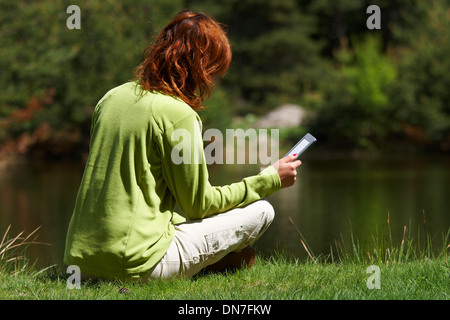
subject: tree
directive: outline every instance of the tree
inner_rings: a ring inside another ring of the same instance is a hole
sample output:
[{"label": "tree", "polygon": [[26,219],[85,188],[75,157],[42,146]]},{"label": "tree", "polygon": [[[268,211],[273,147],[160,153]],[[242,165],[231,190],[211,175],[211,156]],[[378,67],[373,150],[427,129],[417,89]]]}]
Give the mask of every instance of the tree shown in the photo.
[{"label": "tree", "polygon": [[450,67],[450,38],[448,34],[450,27],[450,9],[448,1],[442,0],[435,0],[422,3],[420,8],[426,11],[426,17],[421,20],[414,19],[414,16],[409,16],[415,27],[407,30],[397,29],[396,34],[402,41],[402,46],[397,49],[396,54],[401,81],[395,84],[390,95],[392,103],[396,110],[395,116],[398,120],[398,132],[423,146],[429,146],[447,153],[450,149],[450,75],[448,71]]},{"label": "tree", "polygon": [[199,1],[186,1],[186,6],[192,10],[203,11],[213,16],[220,22],[226,24],[233,51],[233,61],[228,73],[221,83],[228,93],[233,95],[235,99],[235,114],[245,114],[252,111],[257,113],[285,102],[297,101],[307,92],[315,89],[321,75],[319,50],[320,42],[310,40],[310,36],[314,29],[314,17],[302,14],[298,1],[292,0],[230,0],[217,2],[213,0]]},{"label": "tree", "polygon": [[322,104],[312,126],[317,135],[327,140],[336,147],[348,146],[346,147],[372,148],[390,133],[390,127],[392,111],[388,95],[388,89],[396,77],[396,70],[389,58],[383,55],[381,41],[378,37],[367,36],[361,40],[353,40],[353,49],[341,49],[336,55],[336,59],[341,63],[330,70],[334,77],[332,81],[324,83]]},{"label": "tree", "polygon": [[[2,25],[0,32],[0,84],[2,91],[0,98],[0,144],[18,145],[21,140],[21,152],[27,152],[34,146],[38,149],[53,155],[77,153],[87,145],[92,109],[103,94],[113,87],[133,78],[132,70],[140,63],[144,47],[151,41],[150,36],[170,19],[180,8],[180,2],[168,0],[153,1],[151,5],[146,1],[117,0],[99,1],[65,1],[37,0],[32,2],[18,1],[1,1],[0,6],[0,18]],[[71,3],[80,7],[81,29],[69,29],[65,23],[69,16],[65,10]]]}]

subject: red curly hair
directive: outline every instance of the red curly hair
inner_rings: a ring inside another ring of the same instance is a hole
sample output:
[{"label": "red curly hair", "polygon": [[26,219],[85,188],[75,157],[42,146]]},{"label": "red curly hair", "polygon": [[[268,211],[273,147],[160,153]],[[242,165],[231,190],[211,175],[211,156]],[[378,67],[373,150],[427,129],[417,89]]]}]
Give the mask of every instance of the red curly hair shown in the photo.
[{"label": "red curly hair", "polygon": [[212,18],[203,13],[197,13],[187,10],[183,10],[177,14],[159,34],[154,44],[147,47],[144,52],[144,60],[135,70],[135,78],[144,90],[156,91],[179,98],[196,110],[202,109],[204,101],[210,94],[214,86],[213,81],[215,75],[224,75],[230,65],[232,56],[230,45],[222,24],[218,23]]}]

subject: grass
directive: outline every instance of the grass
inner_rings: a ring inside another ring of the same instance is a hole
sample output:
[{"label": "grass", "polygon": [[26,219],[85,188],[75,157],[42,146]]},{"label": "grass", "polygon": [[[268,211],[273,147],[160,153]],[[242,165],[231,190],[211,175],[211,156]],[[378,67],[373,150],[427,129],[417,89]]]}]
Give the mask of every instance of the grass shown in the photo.
[{"label": "grass", "polygon": [[[450,272],[448,252],[450,248],[449,239],[450,230],[442,236],[442,247],[432,249],[430,236],[421,239],[413,238],[409,230],[405,227],[400,243],[396,244],[388,229],[386,234],[379,233],[371,237],[372,245],[364,248],[353,234],[348,244],[342,239],[336,243],[328,256],[314,256],[298,228],[300,243],[308,253],[309,258],[301,261],[290,256],[286,253],[276,252],[269,259],[258,258],[253,268],[241,270],[235,273],[204,275],[189,279],[153,280],[145,284],[139,284],[128,281],[124,282],[92,281],[83,282],[80,289],[68,289],[67,282],[69,275],[60,267],[53,266],[43,270],[34,270],[31,266],[18,269],[7,264],[17,260],[0,261],[0,299],[65,300],[81,299],[96,300],[233,300],[300,300],[304,299],[321,300],[355,300],[405,300],[450,300]],[[367,272],[370,265],[377,265],[380,269],[380,289],[369,289],[367,282],[371,274]],[[31,237],[25,237],[18,243],[19,236],[15,241],[2,241],[1,251],[20,243],[26,244]]]},{"label": "grass", "polygon": [[13,237],[9,236],[11,225],[9,225],[0,243],[0,273],[11,273],[12,275],[16,275],[25,270],[28,266],[28,261],[26,258],[26,250],[30,245],[35,244],[44,244],[36,241],[37,237],[37,231],[41,228],[39,227],[26,236],[23,237],[24,231]]},{"label": "grass", "polygon": [[437,242],[430,234],[426,232],[425,213],[424,216],[424,224],[421,233],[421,227],[417,228],[417,235],[413,234],[411,225],[403,227],[403,231],[400,243],[395,243],[391,230],[388,212],[387,226],[381,230],[377,228],[375,233],[364,239],[365,245],[362,245],[360,240],[356,237],[352,229],[350,233],[350,241],[344,239],[342,233],[340,239],[335,241],[334,246],[330,246],[330,254],[326,256],[315,256],[301,232],[289,216],[289,218],[300,238],[300,242],[307,253],[310,259],[314,262],[318,261],[336,263],[360,263],[372,265],[388,264],[395,264],[404,262],[421,261],[427,259],[432,259],[444,256],[447,257],[447,252],[450,248],[450,227],[446,233],[441,234],[441,244],[436,249],[433,244]]},{"label": "grass", "polygon": [[80,290],[66,288],[66,276],[61,273],[55,274],[49,273],[23,272],[15,276],[0,275],[1,286],[0,295],[1,299],[84,299],[100,299],[201,300],[289,300],[312,299],[415,299],[450,300],[450,272],[448,261],[444,258],[380,266],[380,289],[369,289],[366,284],[370,274],[366,273],[368,265],[353,263],[338,264],[291,261],[283,257],[275,257],[268,259],[258,259],[253,268],[226,275],[207,275],[192,279],[154,280],[146,284],[138,284],[130,282],[98,282],[88,281],[82,284]]}]

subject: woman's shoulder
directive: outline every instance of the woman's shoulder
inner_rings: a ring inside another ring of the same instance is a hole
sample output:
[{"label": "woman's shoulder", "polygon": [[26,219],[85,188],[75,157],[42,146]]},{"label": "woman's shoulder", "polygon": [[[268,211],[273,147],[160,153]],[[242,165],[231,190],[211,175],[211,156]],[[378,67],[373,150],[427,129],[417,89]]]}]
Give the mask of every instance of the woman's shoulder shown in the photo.
[{"label": "woman's shoulder", "polygon": [[189,105],[180,99],[167,95],[157,92],[149,92],[148,94],[152,100],[150,106],[151,110],[150,110],[152,118],[159,124],[166,126],[170,125],[174,125],[182,120],[187,119],[197,119],[198,115]]},{"label": "woman's shoulder", "polygon": [[154,96],[152,107],[154,113],[160,113],[166,115],[171,115],[175,116],[180,115],[194,115],[197,113],[186,103],[178,98],[161,93],[157,92],[151,92]]},{"label": "woman's shoulder", "polygon": [[110,98],[115,104],[119,105],[121,110],[124,110],[125,103],[128,111],[133,106],[142,111],[141,116],[145,118],[149,117],[164,131],[169,127],[175,126],[183,120],[191,121],[199,118],[197,113],[185,102],[178,98],[155,91],[144,90],[137,82],[127,82],[116,87],[110,90],[102,99],[104,101]]}]

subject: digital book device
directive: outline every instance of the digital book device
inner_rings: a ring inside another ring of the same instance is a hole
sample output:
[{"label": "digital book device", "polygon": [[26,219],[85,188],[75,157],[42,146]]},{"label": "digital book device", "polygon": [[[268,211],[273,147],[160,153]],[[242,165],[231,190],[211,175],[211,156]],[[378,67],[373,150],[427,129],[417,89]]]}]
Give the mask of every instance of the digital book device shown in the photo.
[{"label": "digital book device", "polygon": [[316,142],[317,139],[309,133],[307,133],[304,137],[300,139],[298,143],[283,157],[285,157],[289,155],[297,154],[297,156],[296,161],[302,153],[315,142]]}]

